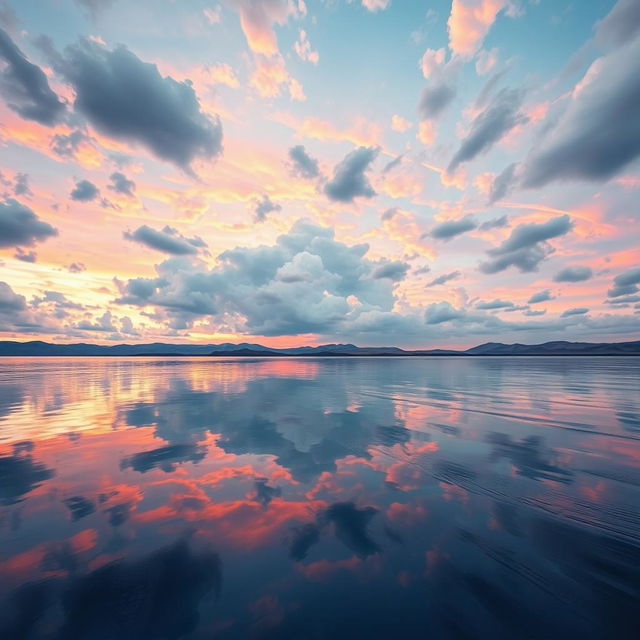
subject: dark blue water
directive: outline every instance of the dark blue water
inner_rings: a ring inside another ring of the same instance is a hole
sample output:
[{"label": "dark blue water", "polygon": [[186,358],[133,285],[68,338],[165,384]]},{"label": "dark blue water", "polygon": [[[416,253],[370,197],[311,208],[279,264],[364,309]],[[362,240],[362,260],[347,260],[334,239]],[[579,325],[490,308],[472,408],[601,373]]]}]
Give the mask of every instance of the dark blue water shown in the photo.
[{"label": "dark blue water", "polygon": [[0,359],[0,638],[106,640],[244,638],[640,638],[640,358],[385,358],[222,360],[186,359]]}]

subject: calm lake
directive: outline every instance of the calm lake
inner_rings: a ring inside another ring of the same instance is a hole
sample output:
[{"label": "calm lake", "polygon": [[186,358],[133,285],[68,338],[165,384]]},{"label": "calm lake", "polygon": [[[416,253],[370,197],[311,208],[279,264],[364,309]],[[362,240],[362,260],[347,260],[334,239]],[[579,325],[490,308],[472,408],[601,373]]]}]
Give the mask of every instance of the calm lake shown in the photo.
[{"label": "calm lake", "polygon": [[640,629],[640,358],[430,358],[220,359],[186,358],[0,358],[0,637],[4,639],[156,640],[227,638],[639,638]]}]

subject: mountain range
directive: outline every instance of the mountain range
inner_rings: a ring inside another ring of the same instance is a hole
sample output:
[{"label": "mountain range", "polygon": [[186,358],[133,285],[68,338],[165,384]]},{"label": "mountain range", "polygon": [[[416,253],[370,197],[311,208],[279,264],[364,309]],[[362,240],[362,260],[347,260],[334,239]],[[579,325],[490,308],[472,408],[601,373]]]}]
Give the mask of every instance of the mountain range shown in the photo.
[{"label": "mountain range", "polygon": [[54,344],[41,341],[20,342],[12,341],[0,341],[0,356],[194,356],[257,357],[310,356],[316,357],[381,356],[607,356],[640,356],[640,341],[609,343],[599,343],[556,341],[533,345],[490,342],[464,350],[439,349],[421,350],[406,350],[396,347],[361,347],[351,344],[328,344],[317,346],[304,346],[289,348],[273,348],[251,343],[231,343],[196,345],[159,343],[102,345],[84,343],[68,344]]}]

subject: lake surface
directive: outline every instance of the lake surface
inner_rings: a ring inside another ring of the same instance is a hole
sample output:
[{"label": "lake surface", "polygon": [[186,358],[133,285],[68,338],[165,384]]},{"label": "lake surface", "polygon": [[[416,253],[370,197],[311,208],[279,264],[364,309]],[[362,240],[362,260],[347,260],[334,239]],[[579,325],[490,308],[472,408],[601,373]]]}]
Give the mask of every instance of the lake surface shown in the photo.
[{"label": "lake surface", "polygon": [[226,638],[640,638],[640,358],[338,358],[310,359],[86,358],[0,358],[0,637],[10,639],[155,640]]}]

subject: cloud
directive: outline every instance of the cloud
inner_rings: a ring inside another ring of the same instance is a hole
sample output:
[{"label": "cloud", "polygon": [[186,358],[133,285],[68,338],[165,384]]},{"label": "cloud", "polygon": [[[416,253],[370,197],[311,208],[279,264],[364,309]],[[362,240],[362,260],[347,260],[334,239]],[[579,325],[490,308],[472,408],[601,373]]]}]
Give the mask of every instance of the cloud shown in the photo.
[{"label": "cloud", "polygon": [[460,164],[471,160],[481,153],[486,151],[509,131],[516,126],[527,122],[527,117],[520,112],[523,95],[521,91],[503,89],[496,96],[488,107],[473,120],[468,136],[462,142],[459,149],[453,157],[448,167],[448,172],[452,174]]},{"label": "cloud", "polygon": [[87,180],[82,180],[77,183],[70,195],[71,199],[75,201],[86,202],[95,200],[99,194],[99,189],[94,184]]},{"label": "cloud", "polygon": [[572,223],[569,216],[565,214],[551,219],[541,224],[533,223],[520,225],[514,229],[509,237],[499,247],[492,249],[487,252],[493,259],[480,264],[480,270],[485,273],[490,274],[504,270],[511,266],[515,266],[522,272],[536,271],[539,264],[554,250],[547,242],[548,240],[568,233],[572,228]]},{"label": "cloud", "polygon": [[189,82],[179,82],[170,77],[162,77],[155,64],[145,63],[125,47],[120,46],[111,51],[85,39],[77,45],[66,49],[64,60],[59,63],[60,70],[71,84],[76,94],[75,109],[84,115],[99,132],[114,138],[140,144],[157,156],[187,170],[196,158],[214,158],[222,152],[222,126],[218,117],[209,117],[202,110],[192,86]]},{"label": "cloud", "polygon": [[318,51],[313,50],[307,34],[304,29],[299,29],[299,38],[294,45],[294,49],[301,60],[310,62],[315,65],[317,65],[319,61],[319,55]]},{"label": "cloud", "polygon": [[464,318],[465,312],[461,309],[455,309],[448,301],[441,301],[443,302],[434,303],[428,306],[426,311],[425,318],[427,325],[434,325],[439,324],[453,320]]},{"label": "cloud", "polygon": [[196,255],[200,249],[206,246],[203,240],[198,237],[192,238],[185,238],[175,229],[166,225],[160,232],[146,225],[142,225],[132,232],[126,232],[123,234],[125,238],[142,244],[150,248],[177,256],[186,255]]},{"label": "cloud", "polygon": [[24,246],[32,246],[58,234],[57,230],[50,224],[39,219],[37,215],[28,207],[23,205],[16,200],[9,198],[0,203],[0,248]]},{"label": "cloud", "polygon": [[88,10],[91,16],[94,20],[104,11],[112,7],[118,0],[75,0],[78,4]]},{"label": "cloud", "polygon": [[0,93],[5,99],[9,108],[25,119],[35,121],[48,127],[60,122],[67,108],[50,87],[46,76],[40,67],[29,62],[4,29],[0,29],[0,61],[4,62],[0,71]]},{"label": "cloud", "polygon": [[640,57],[640,36],[633,42],[594,62],[574,90],[570,104],[555,126],[549,129],[545,137],[532,150],[524,165],[522,184],[526,187],[536,188],[558,180],[607,181],[640,155],[640,74],[636,73],[637,61]]},{"label": "cloud", "polygon": [[494,179],[491,188],[488,200],[489,204],[492,204],[501,199],[508,194],[514,182],[515,172],[518,165],[517,163],[513,163],[508,166],[498,175]]},{"label": "cloud", "polygon": [[292,174],[305,178],[310,179],[319,177],[320,173],[318,162],[316,159],[309,155],[303,145],[297,145],[289,149],[289,157],[292,163]]},{"label": "cloud", "polygon": [[0,281],[0,314],[4,314],[6,315],[22,311],[26,309],[26,300],[24,296],[15,293],[11,287],[5,282]]},{"label": "cloud", "polygon": [[448,220],[437,225],[427,234],[435,239],[444,240],[446,241],[465,232],[476,228],[476,223],[470,216],[466,216],[457,220]]},{"label": "cloud", "polygon": [[117,193],[131,197],[134,197],[136,186],[135,182],[129,179],[122,173],[118,172],[113,172],[110,177],[112,184],[107,187],[116,193]]},{"label": "cloud", "polygon": [[[395,282],[388,277],[373,278],[374,272],[384,266],[384,262],[366,259],[367,244],[349,246],[335,240],[333,230],[305,220],[299,220],[271,246],[241,247],[223,252],[214,268],[208,270],[204,263],[192,257],[173,257],[157,266],[157,278],[134,278],[121,285],[117,303],[156,308],[156,313],[177,325],[189,327],[198,316],[211,316],[214,321],[229,321],[234,318],[235,331],[257,335],[275,335],[340,332],[356,323],[366,312],[391,313],[393,308]],[[385,322],[388,318],[378,315],[376,321]],[[398,277],[400,269],[394,267],[394,275]]]},{"label": "cloud", "polygon": [[445,283],[458,278],[461,276],[461,272],[456,270],[457,271],[450,272],[437,277],[426,286],[435,286],[445,284]]},{"label": "cloud", "polygon": [[532,295],[527,302],[530,304],[535,304],[547,301],[554,299],[549,289],[544,290]]},{"label": "cloud", "polygon": [[225,0],[228,5],[239,13],[241,26],[249,47],[254,53],[269,56],[279,53],[276,35],[274,29],[275,24],[285,25],[289,15],[296,8],[287,0]]},{"label": "cloud", "polygon": [[611,298],[633,295],[640,292],[640,267],[635,267],[616,276],[613,281],[613,287],[608,292],[608,296]]},{"label": "cloud", "polygon": [[255,207],[254,211],[255,215],[255,220],[258,222],[264,222],[268,214],[275,211],[281,211],[282,209],[281,205],[272,202],[267,194],[263,194],[255,203]]},{"label": "cloud", "polygon": [[567,317],[579,315],[583,315],[588,313],[589,309],[587,308],[581,307],[577,307],[579,308],[571,308],[564,311],[561,315],[561,317]]},{"label": "cloud", "polygon": [[466,58],[472,57],[481,47],[484,39],[499,13],[507,4],[507,0],[453,0],[450,15],[447,23],[449,32],[449,47],[454,53]]},{"label": "cloud", "polygon": [[71,262],[73,263],[69,264],[67,268],[69,272],[74,273],[78,273],[82,272],[86,270],[86,266],[81,262]]},{"label": "cloud", "polygon": [[615,46],[620,46],[631,40],[640,33],[640,3],[636,0],[619,0],[611,11],[602,19],[595,24],[595,37],[597,42],[602,45]]},{"label": "cloud", "polygon": [[334,525],[336,537],[340,540],[352,551],[363,558],[381,551],[380,547],[370,536],[368,532],[368,526],[373,517],[377,514],[378,510],[372,507],[358,508],[352,503],[345,502],[332,504],[324,512],[323,517]]},{"label": "cloud", "polygon": [[384,10],[390,6],[391,0],[362,0],[362,6],[364,7],[369,11],[374,13],[380,11]]},{"label": "cloud", "polygon": [[333,178],[327,182],[324,188],[325,194],[332,200],[343,202],[351,202],[357,197],[371,198],[376,195],[366,175],[370,165],[378,155],[379,149],[372,147],[359,147],[348,154],[335,168]]},{"label": "cloud", "polygon": [[375,279],[387,278],[393,281],[399,281],[405,278],[410,267],[410,265],[404,262],[399,261],[395,261],[380,266],[373,271],[372,277]]},{"label": "cloud", "polygon": [[489,302],[485,302],[481,301],[476,304],[476,308],[480,310],[490,310],[511,308],[515,306],[513,302],[496,299]]},{"label": "cloud", "polygon": [[496,218],[491,219],[486,221],[479,226],[479,230],[486,231],[491,230],[495,228],[503,228],[508,226],[508,219],[507,215],[503,215],[503,216]]},{"label": "cloud", "polygon": [[436,119],[454,99],[456,95],[456,88],[440,79],[425,87],[422,92],[418,107],[419,114],[422,120],[429,120]]},{"label": "cloud", "polygon": [[385,174],[397,167],[401,165],[404,158],[404,154],[402,154],[387,163],[383,168],[382,173]]},{"label": "cloud", "polygon": [[593,273],[592,269],[590,267],[582,266],[569,266],[558,272],[554,277],[554,282],[577,282],[587,280],[592,277]]},{"label": "cloud", "polygon": [[23,195],[28,196],[33,195],[29,183],[29,174],[17,172],[15,178],[15,182],[13,188],[14,195],[19,196]]},{"label": "cloud", "polygon": [[35,263],[37,260],[37,256],[36,252],[32,251],[25,252],[22,248],[18,247],[14,256],[18,260],[29,263]]}]

